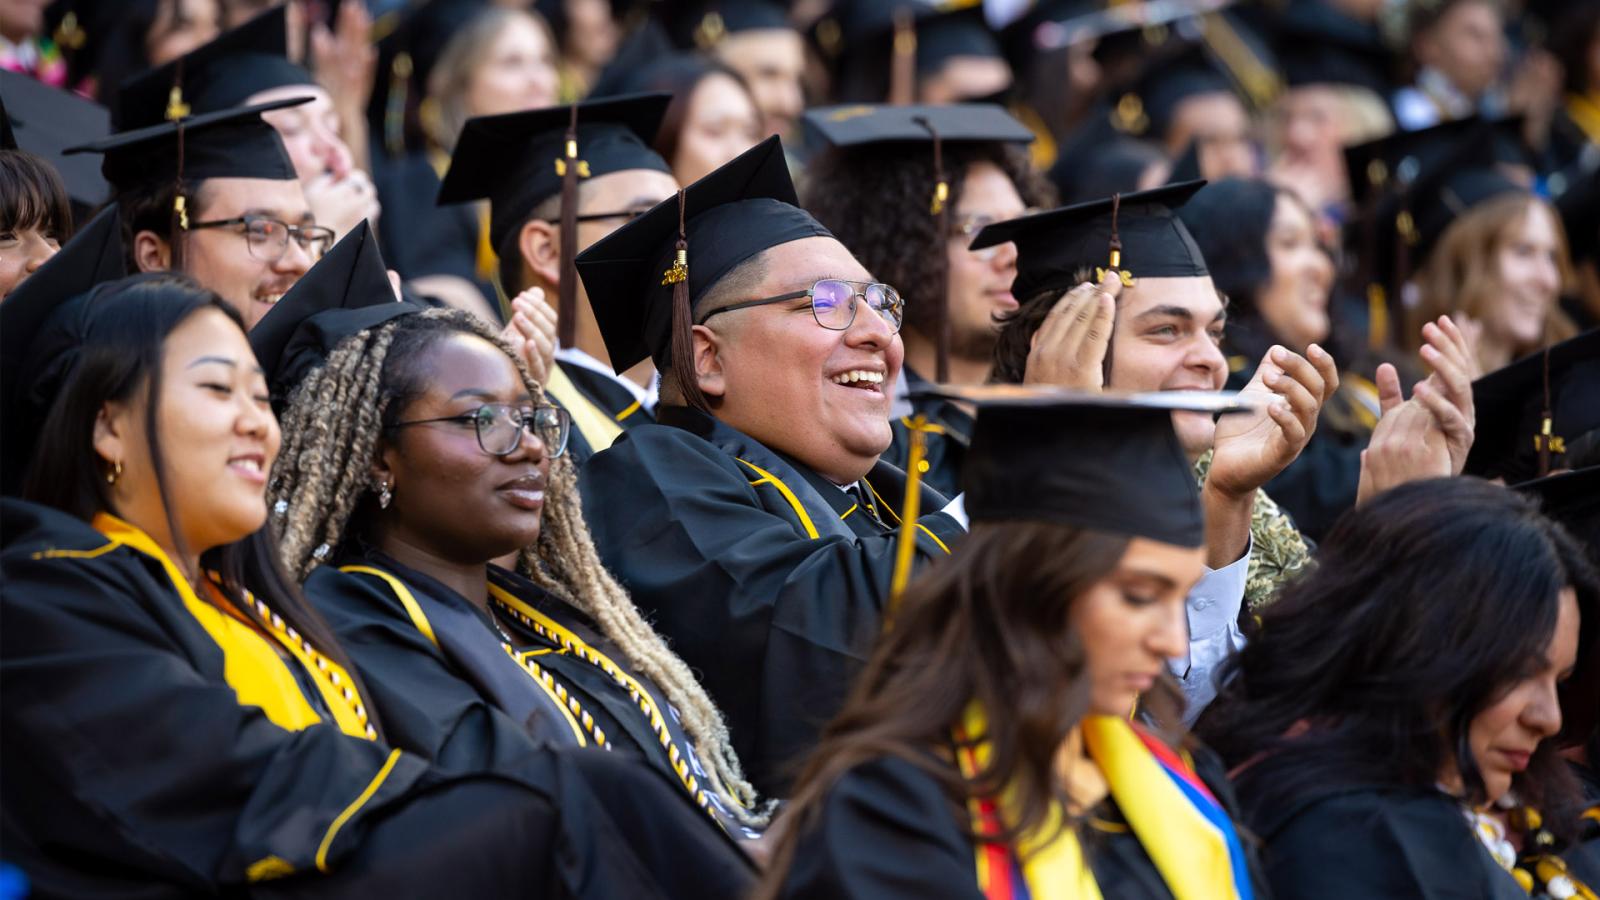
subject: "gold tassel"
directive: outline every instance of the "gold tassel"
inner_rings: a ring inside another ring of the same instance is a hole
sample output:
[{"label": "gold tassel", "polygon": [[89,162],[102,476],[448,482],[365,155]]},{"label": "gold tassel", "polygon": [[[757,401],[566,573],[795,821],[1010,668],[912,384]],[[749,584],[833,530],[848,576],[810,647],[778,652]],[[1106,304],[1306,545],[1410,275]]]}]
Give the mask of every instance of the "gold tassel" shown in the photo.
[{"label": "gold tassel", "polygon": [[895,563],[892,573],[890,598],[885,617],[885,630],[891,627],[893,618],[909,580],[914,559],[917,522],[920,515],[920,488],[923,471],[926,467],[926,439],[927,421],[925,415],[919,413],[909,424],[910,438],[906,488],[903,500]]}]

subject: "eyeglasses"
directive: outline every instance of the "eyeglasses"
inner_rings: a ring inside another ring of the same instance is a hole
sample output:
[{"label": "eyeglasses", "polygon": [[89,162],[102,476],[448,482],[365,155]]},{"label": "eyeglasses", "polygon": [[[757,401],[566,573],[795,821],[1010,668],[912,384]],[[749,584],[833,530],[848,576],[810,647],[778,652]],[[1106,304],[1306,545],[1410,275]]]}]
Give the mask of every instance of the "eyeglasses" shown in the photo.
[{"label": "eyeglasses", "polygon": [[803,297],[809,297],[814,318],[819,326],[829,330],[842,331],[849,329],[855,320],[858,298],[865,298],[868,305],[888,323],[893,333],[900,331],[904,313],[904,302],[898,293],[890,286],[884,284],[825,279],[817,281],[809,290],[798,291],[767,298],[737,303],[711,311],[700,320],[700,325],[718,313],[797,300]]},{"label": "eyeglasses", "polygon": [[543,405],[530,408],[520,408],[504,404],[486,404],[470,412],[461,415],[393,423],[389,428],[444,422],[472,423],[481,449],[488,455],[502,457],[511,454],[520,446],[524,429],[531,431],[544,444],[546,456],[553,459],[561,456],[566,451],[570,429],[570,417],[566,410],[555,406]]},{"label": "eyeglasses", "polygon": [[[979,231],[999,221],[1006,221],[987,214],[978,213],[961,216],[954,221],[950,238],[960,240],[964,246],[970,243]],[[970,253],[986,261],[993,259],[1004,244],[998,244],[977,250],[967,249]],[[1019,215],[1024,216],[1040,212],[1035,208],[1029,208]]]},{"label": "eyeglasses", "polygon": [[188,226],[190,230],[238,226],[243,225],[249,253],[253,258],[269,263],[277,263],[287,251],[291,236],[313,261],[319,260],[334,244],[335,233],[328,228],[311,225],[291,225],[276,218],[252,215],[226,219],[193,223]]},{"label": "eyeglasses", "polygon": [[[634,220],[649,211],[648,209],[634,209],[609,212],[602,212],[578,215],[574,220],[579,223],[617,219],[624,219],[625,222]],[[560,218],[556,217],[543,220],[551,224],[559,224]]]}]

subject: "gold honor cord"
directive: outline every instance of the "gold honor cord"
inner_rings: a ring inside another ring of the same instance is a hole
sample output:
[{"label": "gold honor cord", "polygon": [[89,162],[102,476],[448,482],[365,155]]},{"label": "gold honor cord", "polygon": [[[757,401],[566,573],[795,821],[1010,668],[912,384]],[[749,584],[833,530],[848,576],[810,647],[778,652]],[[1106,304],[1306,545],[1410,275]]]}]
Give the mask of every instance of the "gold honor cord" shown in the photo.
[{"label": "gold honor cord", "polygon": [[907,469],[908,477],[903,505],[894,567],[892,575],[890,600],[885,621],[885,629],[891,626],[893,617],[909,580],[914,557],[917,522],[920,515],[920,481],[925,464],[927,419],[925,415],[919,413],[910,423],[910,442]]}]

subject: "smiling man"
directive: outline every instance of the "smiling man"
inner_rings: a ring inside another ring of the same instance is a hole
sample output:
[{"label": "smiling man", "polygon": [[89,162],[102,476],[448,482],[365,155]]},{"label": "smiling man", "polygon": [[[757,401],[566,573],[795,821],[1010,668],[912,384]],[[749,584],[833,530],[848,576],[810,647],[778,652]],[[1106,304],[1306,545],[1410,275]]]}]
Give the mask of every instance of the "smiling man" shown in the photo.
[{"label": "smiling man", "polygon": [[[836,710],[879,629],[894,567],[897,517],[906,476],[878,459],[890,442],[888,391],[903,365],[898,294],[872,277],[829,232],[798,207],[778,139],[769,139],[579,255],[578,263],[614,366],[623,369],[650,355],[664,376],[657,422],[630,430],[587,463],[580,476],[586,514],[603,560],[681,656],[698,671],[728,719],[734,745],[762,792],[781,797],[793,762],[814,745],[818,731]],[[915,530],[917,560],[943,557],[964,531],[939,494],[925,489]]]},{"label": "smiling man", "polygon": [[66,151],[104,153],[103,173],[112,186],[130,272],[181,270],[239,310],[248,328],[254,325],[333,243],[333,232],[317,226],[278,132],[261,119],[261,113],[298,106],[304,98],[195,115],[112,135],[100,141]]}]

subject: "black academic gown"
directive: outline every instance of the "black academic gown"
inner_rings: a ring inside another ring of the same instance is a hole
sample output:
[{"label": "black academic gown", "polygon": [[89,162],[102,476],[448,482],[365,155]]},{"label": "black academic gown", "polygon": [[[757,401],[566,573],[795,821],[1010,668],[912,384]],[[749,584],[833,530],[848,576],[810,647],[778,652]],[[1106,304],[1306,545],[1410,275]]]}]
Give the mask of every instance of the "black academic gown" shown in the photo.
[{"label": "black academic gown", "polygon": [[[850,769],[829,791],[814,826],[801,836],[780,896],[789,900],[893,900],[898,897],[907,900],[984,900],[976,875],[975,846],[968,834],[970,818],[927,772],[906,760],[883,757]],[[1130,829],[1114,801],[1108,799],[1095,809],[1081,843],[1102,896],[1110,900],[1169,900],[1173,896],[1136,835]],[[1232,801],[1219,769],[1199,772],[1226,807]]]},{"label": "black academic gown", "polygon": [[[380,742],[349,736],[326,721],[292,732],[272,723],[259,707],[241,704],[228,679],[223,653],[182,601],[159,561],[57,511],[7,499],[0,502],[3,627],[0,631],[0,827],[6,860],[26,873],[36,897],[186,897],[240,892],[273,897],[384,896],[580,897],[740,895],[751,879],[747,863],[710,829],[659,827],[695,810],[654,771],[602,754],[532,751],[514,774],[458,776]],[[690,875],[674,864],[691,852],[715,861]]]},{"label": "black academic gown", "polygon": [[478,203],[437,206],[440,177],[426,153],[417,152],[376,167],[374,181],[383,209],[382,226],[378,232],[383,258],[404,280],[438,274],[460,276],[476,285],[492,308],[496,306],[494,285],[478,271],[478,250],[483,223]]},{"label": "black academic gown", "polygon": [[1279,900],[1344,900],[1355,897],[1382,898],[1524,900],[1528,897],[1511,875],[1500,867],[1474,835],[1457,802],[1436,790],[1338,784],[1335,779],[1302,790],[1296,799],[1267,808],[1253,807],[1249,796],[1243,794],[1246,822],[1264,844],[1263,859],[1273,896]]},{"label": "black academic gown", "polygon": [[586,367],[558,359],[556,363],[576,391],[576,396],[559,397],[547,384],[546,396],[549,401],[567,410],[573,417],[573,425],[569,433],[568,452],[572,457],[574,465],[581,466],[603,446],[596,446],[600,439],[584,434],[573,406],[582,403],[595,415],[603,417],[623,430],[654,422],[653,417],[628,390],[611,379]]},{"label": "black academic gown", "polygon": [[[579,474],[585,512],[601,558],[677,652],[700,676],[727,718],[733,743],[757,788],[767,796],[783,796],[794,762],[813,747],[820,727],[837,712],[850,681],[866,659],[881,624],[894,564],[898,505],[905,488],[905,473],[880,462],[864,481],[865,505],[819,476],[705,414],[682,407],[660,407],[657,424],[629,430],[611,448],[595,455]],[[918,562],[943,558],[965,530],[941,510],[945,498],[925,488],[915,537]]]},{"label": "black academic gown", "polygon": [[[925,459],[929,466],[922,476],[924,483],[945,496],[953,497],[961,492],[961,469],[970,440],[974,421],[973,416],[952,401],[942,398],[920,397],[911,399],[912,415],[891,420],[892,442],[882,458],[904,471],[909,466],[911,427],[915,415],[922,414],[930,427],[925,432]],[[913,390],[932,384],[906,366],[903,370],[909,388]]]},{"label": "black academic gown", "polygon": [[[360,670],[366,674],[373,701],[384,721],[388,741],[453,771],[498,771],[533,745],[601,747],[645,760],[696,803],[716,808],[715,799],[704,792],[705,776],[676,715],[658,686],[630,666],[621,652],[582,613],[521,576],[490,566],[490,583],[556,622],[643,686],[669,735],[665,743],[629,691],[599,666],[563,645],[548,629],[535,628],[518,609],[491,596],[488,613],[443,584],[370,547],[360,546],[314,571],[305,586],[306,595],[321,611]],[[533,660],[552,680],[547,685],[502,647],[508,643],[517,655]],[[673,765],[676,758],[685,758],[698,792],[691,793]],[[724,810],[716,809],[731,832],[738,825]],[[712,815],[694,826],[711,825]]]}]

